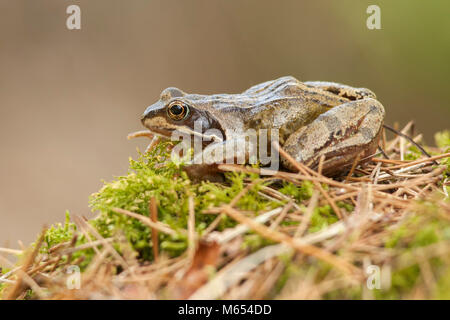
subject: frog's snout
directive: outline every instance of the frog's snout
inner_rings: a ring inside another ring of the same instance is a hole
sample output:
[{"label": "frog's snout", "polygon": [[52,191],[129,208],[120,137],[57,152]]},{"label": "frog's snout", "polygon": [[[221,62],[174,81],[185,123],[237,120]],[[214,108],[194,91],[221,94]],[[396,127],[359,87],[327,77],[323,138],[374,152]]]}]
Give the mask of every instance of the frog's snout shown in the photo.
[{"label": "frog's snout", "polygon": [[146,127],[146,123],[147,119],[148,119],[147,114],[145,111],[142,115],[140,121],[141,119],[141,124],[145,127]]},{"label": "frog's snout", "polygon": [[141,121],[143,124],[146,118],[150,118],[154,112],[152,112],[152,106],[148,106],[142,115],[141,117]]},{"label": "frog's snout", "polygon": [[145,111],[141,116],[141,118],[140,119],[142,124],[144,124],[145,120],[147,116],[147,114]]},{"label": "frog's snout", "polygon": [[155,112],[152,110],[150,105],[144,112],[141,117],[141,122],[143,126],[147,127],[146,125],[149,120],[150,119],[155,116]]},{"label": "frog's snout", "polygon": [[148,106],[146,110],[144,112],[141,117],[141,121],[145,126],[145,123],[146,119],[150,119],[157,116],[161,116],[163,114],[164,106],[158,103],[155,103],[155,104]]}]

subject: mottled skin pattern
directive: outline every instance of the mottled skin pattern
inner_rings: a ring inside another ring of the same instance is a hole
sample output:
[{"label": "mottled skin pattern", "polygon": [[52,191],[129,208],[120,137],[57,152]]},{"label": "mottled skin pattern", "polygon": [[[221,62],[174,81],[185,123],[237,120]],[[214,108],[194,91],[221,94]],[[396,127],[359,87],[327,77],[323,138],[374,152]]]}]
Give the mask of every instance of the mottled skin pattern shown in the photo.
[{"label": "mottled skin pattern", "polygon": [[[323,172],[328,175],[335,175],[348,170],[359,153],[362,160],[372,155],[376,150],[385,114],[383,106],[377,101],[374,93],[364,88],[357,88],[330,82],[301,82],[289,76],[256,85],[239,94],[224,94],[208,95],[188,94],[176,88],[168,88],[163,91],[159,101],[147,108],[142,118],[142,123],[151,131],[167,137],[176,129],[192,134],[201,135],[202,133],[194,132],[193,123],[201,120],[203,130],[218,129],[226,140],[239,138],[248,129],[279,129],[281,145],[293,158],[314,168],[318,165],[320,157],[324,154]],[[177,102],[188,107],[189,111],[183,120],[174,120],[168,115],[167,107]],[[295,170],[289,162],[282,158],[282,165],[289,170]]]}]

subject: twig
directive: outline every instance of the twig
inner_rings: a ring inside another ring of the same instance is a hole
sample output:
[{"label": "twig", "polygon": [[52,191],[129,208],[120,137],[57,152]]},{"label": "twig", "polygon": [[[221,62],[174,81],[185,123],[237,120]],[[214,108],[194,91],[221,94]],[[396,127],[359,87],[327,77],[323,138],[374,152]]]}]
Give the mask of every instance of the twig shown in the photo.
[{"label": "twig", "polygon": [[[249,272],[262,263],[272,258],[283,254],[292,252],[293,250],[290,246],[283,244],[274,245],[265,247],[246,257],[234,264],[220,271],[218,275],[213,279],[197,290],[194,294],[189,297],[190,300],[202,300],[209,299],[211,300],[220,298],[229,288],[238,282],[249,273]],[[320,242],[337,235],[341,233],[345,230],[345,226],[341,220],[328,228],[312,234],[301,239],[302,243],[308,244],[312,244]]]},{"label": "twig", "polygon": [[141,131],[133,132],[127,135],[127,138],[128,140],[139,137],[146,137],[150,139],[152,139],[155,135],[151,132],[147,130],[143,130]]},{"label": "twig", "polygon": [[361,156],[362,152],[361,152],[359,153],[358,153],[354,161],[353,162],[351,169],[348,174],[346,178],[346,181],[348,181],[353,174],[354,171],[356,167],[357,166]]},{"label": "twig", "polygon": [[193,259],[195,253],[196,247],[196,243],[195,222],[195,216],[194,199],[192,195],[188,198],[189,215],[188,222],[188,257],[190,260]]},{"label": "twig", "polygon": [[70,248],[64,249],[66,250],[61,251],[61,255],[67,254],[71,254],[78,251],[88,249],[99,246],[103,245],[105,241],[109,243],[113,242],[113,238],[106,238],[103,240],[98,240],[90,242],[80,245],[76,247]]},{"label": "twig", "polygon": [[0,248],[0,252],[8,254],[19,255],[20,255],[24,252],[21,250],[19,250],[7,248]]},{"label": "twig", "polygon": [[[26,256],[21,268],[17,270],[18,278],[14,285],[6,291],[5,300],[13,300],[17,298],[20,293],[22,289],[22,285],[23,281],[27,283],[36,293],[38,297],[42,298],[46,298],[46,295],[36,282],[27,274],[27,271],[34,261],[44,240],[47,229],[44,227],[39,238],[34,247],[32,251]],[[9,264],[9,261],[0,256],[1,260]]]},{"label": "twig", "polygon": [[[280,154],[290,162],[299,172],[303,173],[303,175],[307,176],[311,175],[306,171],[308,171],[306,166],[293,159],[286,151],[285,152],[275,140],[273,143],[274,146]],[[344,218],[341,212],[335,203],[328,194],[318,182],[314,181],[313,182],[314,184],[319,190],[329,203],[333,210],[336,214],[339,219],[340,219]]]},{"label": "twig", "polygon": [[313,256],[330,264],[333,265],[345,273],[349,274],[358,273],[356,267],[322,249],[307,244],[303,244],[280,232],[271,229],[253,220],[246,217],[230,206],[227,205],[222,207],[223,211],[228,215],[237,221],[248,226],[253,230],[268,239],[278,242],[284,243],[304,254]]},{"label": "twig", "polygon": [[[159,255],[159,247],[158,234],[158,230],[152,226],[151,231],[153,253],[153,254],[155,261],[158,261]],[[151,218],[151,221],[156,224],[158,221],[158,214],[156,198],[155,197],[151,197],[149,204],[149,210]]]},{"label": "twig", "polygon": [[444,154],[443,154],[431,157],[427,159],[421,159],[413,161],[409,161],[409,162],[397,165],[395,165],[391,167],[388,168],[392,170],[394,169],[397,169],[409,166],[415,165],[420,163],[424,163],[440,159],[450,157],[450,153],[446,153]]},{"label": "twig", "polygon": [[90,225],[90,224],[83,220],[83,218],[77,215],[73,215],[73,220],[77,225],[86,230],[90,233],[98,240],[102,241],[103,247],[104,245],[104,251],[105,249],[108,251],[115,257],[124,268],[128,268],[129,266],[127,262],[125,260],[116,250],[104,237],[100,235],[98,231]]},{"label": "twig", "polygon": [[296,238],[300,237],[303,235],[307,228],[315,208],[316,208],[318,200],[318,195],[319,197],[317,190],[315,190],[311,198],[305,214],[304,215],[302,221],[299,225],[295,232],[293,237]]},{"label": "twig", "polygon": [[[220,244],[223,244],[230,241],[236,237],[245,233],[250,229],[247,225],[241,224],[232,229],[228,229],[220,233],[212,233],[205,239],[208,241],[215,241]],[[284,208],[280,207],[264,213],[257,216],[254,220],[257,223],[264,223],[270,220],[274,216],[280,213]],[[222,211],[222,208],[217,208]]]},{"label": "twig", "polygon": [[177,233],[168,226],[160,222],[154,223],[156,222],[151,221],[149,218],[144,216],[124,209],[118,208],[112,208],[111,210],[115,212],[120,214],[124,214],[137,219],[146,224],[151,228],[153,228],[159,231],[167,234],[173,236],[175,236]]},{"label": "twig", "polygon": [[293,202],[292,200],[285,205],[282,211],[278,216],[276,219],[270,226],[271,229],[276,229],[277,227],[283,220],[286,216],[289,211],[293,206]]},{"label": "twig", "polygon": [[[425,155],[430,158],[432,158],[430,154],[419,144],[415,142],[412,138],[405,134],[396,130],[393,128],[389,126],[384,124],[383,127],[393,132],[399,136],[404,138],[414,145]],[[433,159],[433,163],[437,165],[439,164],[434,160]]]}]

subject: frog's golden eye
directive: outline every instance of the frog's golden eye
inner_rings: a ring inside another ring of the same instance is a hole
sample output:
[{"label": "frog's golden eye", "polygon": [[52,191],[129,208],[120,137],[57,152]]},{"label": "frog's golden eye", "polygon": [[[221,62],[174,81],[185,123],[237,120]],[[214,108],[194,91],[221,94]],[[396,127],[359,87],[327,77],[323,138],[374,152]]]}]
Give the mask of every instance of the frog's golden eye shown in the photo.
[{"label": "frog's golden eye", "polygon": [[181,120],[185,118],[188,114],[189,113],[189,109],[187,105],[182,102],[178,101],[174,101],[169,105],[167,110],[168,112],[169,117],[174,120]]}]

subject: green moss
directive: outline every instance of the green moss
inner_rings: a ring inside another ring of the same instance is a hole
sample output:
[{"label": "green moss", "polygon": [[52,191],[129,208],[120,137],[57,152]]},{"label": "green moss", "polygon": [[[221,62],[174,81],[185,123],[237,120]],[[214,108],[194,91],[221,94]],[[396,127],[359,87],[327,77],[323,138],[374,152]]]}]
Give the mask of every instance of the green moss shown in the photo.
[{"label": "green moss", "polygon": [[[57,223],[51,226],[46,232],[44,236],[44,244],[39,251],[42,253],[48,253],[49,249],[59,244],[71,241],[77,229],[75,224],[71,221],[69,212],[66,212],[65,221],[63,224]],[[79,265],[81,270],[85,269],[93,258],[96,252],[92,249],[86,249],[77,251],[72,254],[72,261],[76,260],[82,256],[83,260]],[[79,235],[74,246],[78,246],[86,243],[87,241],[84,235]],[[66,260],[68,256],[63,256],[61,261],[62,265]]]},{"label": "green moss", "polygon": [[394,230],[390,236],[386,241],[385,245],[387,248],[406,249],[411,249],[429,245],[437,242],[443,240],[443,235],[446,235],[448,231],[446,231],[449,225],[448,221],[443,220],[439,215],[439,209],[435,203],[429,200],[419,202],[416,215],[411,215],[405,219],[401,226]]},{"label": "green moss", "polygon": [[[447,153],[450,152],[450,130],[443,130],[445,131],[437,132],[435,135],[435,141],[437,146]],[[440,164],[446,166],[446,170],[444,171],[443,176],[442,182],[447,181],[449,180],[450,176],[450,157],[447,157],[440,160]],[[450,186],[445,186],[445,191],[446,189],[447,194],[450,194]]]},{"label": "green moss", "polygon": [[295,281],[300,277],[306,276],[305,266],[298,265],[297,263],[293,262],[294,253],[285,253],[279,256],[280,260],[284,265],[284,269],[282,273],[276,282],[272,294],[274,295],[278,294],[286,285],[288,281],[294,279]]},{"label": "green moss", "polygon": [[[172,256],[176,256],[185,251],[188,245],[186,236],[187,222],[189,214],[188,201],[190,195],[194,197],[196,231],[201,234],[216,217],[215,215],[201,213],[205,210],[228,203],[245,187],[245,180],[254,182],[253,187],[240,199],[236,205],[239,209],[253,211],[257,213],[278,207],[281,203],[264,198],[258,193],[266,183],[257,176],[241,173],[226,173],[226,184],[203,182],[196,184],[192,183],[182,169],[182,163],[167,162],[161,167],[161,163],[169,159],[168,148],[171,143],[162,143],[149,154],[140,156],[137,160],[130,159],[130,169],[127,175],[116,177],[112,182],[105,182],[103,187],[90,197],[90,205],[93,211],[97,212],[98,216],[89,222],[103,237],[119,239],[115,236],[124,236],[130,246],[142,260],[153,260],[152,252],[151,229],[138,220],[131,217],[114,212],[112,208],[121,208],[149,217],[149,202],[152,197],[156,197],[158,204],[158,220],[168,225],[178,233],[174,236],[169,236],[163,233],[158,233],[160,250]],[[76,230],[75,224],[70,221],[70,216],[67,212],[65,224],[55,224],[45,234],[45,245],[40,251],[46,253],[48,249],[60,243],[66,242],[71,240]],[[271,243],[255,234],[249,234],[245,239],[245,245],[252,249]],[[93,249],[85,249],[72,254],[73,259],[84,256],[83,268],[88,265],[95,253]],[[237,222],[224,215],[217,228],[221,230],[235,226]],[[311,194],[310,187],[306,183],[300,190],[299,196],[305,197]],[[77,245],[86,243],[86,237],[80,236],[77,240]],[[120,253],[122,248],[119,243],[112,244]]]},{"label": "green moss", "polygon": [[243,249],[247,249],[251,252],[253,252],[265,246],[266,246],[274,244],[276,243],[263,237],[258,234],[252,233],[248,234],[243,237],[243,243],[242,245]]},{"label": "green moss", "polygon": [[435,299],[450,300],[450,268],[447,268],[441,275],[440,280],[438,283],[437,287],[435,288],[434,297]]},{"label": "green moss", "polygon": [[334,290],[329,292],[325,295],[325,299],[332,300],[340,300],[344,299],[349,300],[360,300],[362,297],[362,287],[360,286],[352,286],[343,290],[341,289]]},{"label": "green moss", "polygon": [[338,221],[338,219],[336,215],[330,206],[331,205],[324,205],[326,206],[318,207],[314,208],[314,210],[311,219],[310,225],[309,232],[316,232]]},{"label": "green moss", "polygon": [[434,136],[436,144],[439,148],[446,149],[450,148],[450,130],[443,130],[445,131],[437,132]]},{"label": "green moss", "polygon": [[314,187],[314,186],[312,182],[308,181],[303,181],[301,185],[299,186],[296,185],[292,183],[285,182],[283,183],[283,187],[279,190],[280,192],[291,197],[300,203],[304,200],[310,199],[313,193]]},{"label": "green moss", "polygon": [[50,248],[58,244],[69,241],[71,240],[73,236],[76,229],[75,224],[70,221],[70,213],[66,210],[65,220],[64,224],[58,223],[51,226],[47,231],[44,237],[44,241],[46,245],[42,247],[41,251],[45,252]]},{"label": "green moss", "polygon": [[415,160],[419,159],[422,155],[422,153],[415,145],[409,147],[405,155],[405,160]]},{"label": "green moss", "polygon": [[405,235],[407,231],[407,228],[404,226],[402,226],[393,232],[393,234],[386,240],[385,247],[388,248],[392,248],[396,247],[399,242]]},{"label": "green moss", "polygon": [[438,226],[436,226],[436,221],[425,226],[417,232],[410,245],[412,248],[426,246],[437,242],[440,240],[437,234]]},{"label": "green moss", "polygon": [[[309,232],[315,232],[338,221],[338,219],[335,213],[329,205],[314,208],[313,214],[311,218]],[[310,199],[313,193],[314,188],[314,184],[309,181],[303,181],[301,185],[297,186],[292,183],[285,182],[280,190],[280,192],[293,198],[299,203],[305,200]],[[349,212],[353,212],[353,205],[348,204],[344,202],[339,202],[338,205],[339,207],[343,208]],[[324,189],[328,189],[327,185],[323,185]]]},{"label": "green moss", "polygon": [[336,203],[338,207],[345,209],[348,213],[350,213],[354,211],[354,205],[341,201],[340,201]]},{"label": "green moss", "polygon": [[391,276],[391,287],[387,290],[382,289],[380,290],[373,290],[376,299],[381,299],[389,300],[400,299],[404,295],[411,291],[417,283],[419,279],[420,275],[420,267],[416,264],[409,267],[399,270],[394,271]]},{"label": "green moss", "polygon": [[[396,267],[395,258],[391,278],[391,288],[376,289],[371,291],[376,299],[399,299],[409,297],[417,285],[422,285],[423,280],[419,263],[414,260],[419,257],[409,254],[418,248],[425,248],[436,243],[450,240],[450,222],[444,218],[442,210],[436,204],[435,198],[419,203],[411,213],[409,217],[405,218],[397,228],[388,232],[389,236],[385,239],[385,246],[395,251],[394,257],[407,256],[413,260],[405,267],[400,268]],[[290,281],[298,281],[299,277],[305,277],[309,268],[314,268],[315,273],[314,282],[319,283],[325,279],[333,269],[330,265],[320,261],[306,264],[300,260],[300,264],[290,256],[286,258],[280,257],[281,261],[285,264],[285,270],[276,283],[276,293],[280,292]],[[433,273],[438,281],[433,296],[438,299],[450,299],[450,268],[440,256],[428,260]],[[312,219],[310,231],[316,231],[334,221],[335,217],[328,205],[315,209]],[[330,299],[361,299],[363,294],[363,286],[357,285],[334,290],[327,293],[323,298]]]},{"label": "green moss", "polygon": [[[130,160],[130,170],[127,176],[116,177],[113,181],[105,183],[98,193],[93,194],[90,200],[90,204],[93,210],[99,213],[98,217],[92,221],[93,226],[105,237],[112,237],[119,232],[124,235],[142,260],[152,260],[151,229],[136,219],[114,212],[112,208],[122,208],[149,217],[149,201],[154,196],[158,202],[158,221],[165,223],[179,233],[175,236],[169,236],[163,233],[158,233],[160,248],[171,256],[177,256],[187,248],[187,239],[183,232],[187,229],[187,222],[189,214],[188,201],[190,195],[194,197],[195,206],[196,231],[201,233],[217,216],[201,213],[206,209],[219,206],[230,202],[245,186],[244,180],[255,181],[254,186],[237,203],[237,208],[258,212],[274,208],[280,205],[257,194],[265,182],[257,180],[259,176],[240,173],[226,173],[226,184],[206,182],[195,184],[190,181],[183,170],[181,163],[168,162],[162,167],[161,163],[169,159],[169,155],[166,151],[170,143],[162,143],[149,154],[140,156],[138,160]],[[219,230],[235,226],[237,222],[225,216],[218,225]]]},{"label": "green moss", "polygon": [[[399,255],[407,255],[415,249],[425,247],[443,241],[448,241],[450,237],[450,224],[448,220],[442,218],[443,216],[438,206],[431,200],[427,200],[420,203],[415,210],[415,215],[412,215],[404,221],[400,227],[395,230],[386,242],[386,247],[391,248],[397,251]],[[375,292],[378,299],[398,299],[404,296],[420,282],[421,278],[421,271],[418,263],[415,263],[405,268],[394,270],[392,274],[392,281],[390,290],[379,290]],[[444,272],[450,272],[450,268],[444,264],[440,258],[434,258],[429,260],[433,273],[438,274]],[[445,294],[447,286],[444,283],[443,286],[437,294],[438,295]]]},{"label": "green moss", "polygon": [[[158,232],[160,250],[172,256],[180,255],[188,246],[186,234],[188,215],[188,198],[194,196],[195,207],[196,231],[201,234],[217,216],[203,213],[206,209],[229,203],[246,185],[244,181],[253,182],[253,187],[237,202],[237,207],[243,210],[258,212],[269,210],[279,206],[287,201],[274,201],[260,195],[261,188],[271,182],[265,182],[257,174],[227,173],[225,184],[205,182],[195,184],[190,181],[182,168],[182,163],[169,161],[167,149],[171,143],[160,143],[151,153],[139,156],[137,160],[130,159],[130,168],[127,175],[115,177],[111,182],[104,182],[104,186],[90,197],[90,207],[99,215],[89,223],[104,237],[108,238],[120,235],[125,237],[131,247],[141,260],[153,260],[152,252],[151,229],[136,219],[114,212],[113,208],[121,208],[149,217],[149,202],[152,197],[156,197],[158,204],[158,220],[168,225],[178,233],[174,236],[169,236],[163,233]],[[67,214],[65,223],[54,225],[47,233],[45,239],[48,248],[71,239],[76,228]],[[314,186],[310,181],[303,181],[300,186],[284,182],[279,191],[300,203],[312,197]],[[314,208],[309,232],[316,231],[330,225],[338,220],[330,205]],[[244,237],[244,247],[253,250],[272,243],[256,234],[250,233]],[[235,226],[236,222],[227,216],[223,216],[217,228],[219,231]],[[79,255],[85,255],[86,266],[95,252],[91,249],[75,253]],[[353,209],[352,205],[341,202],[337,204],[351,213]],[[86,238],[80,237],[76,244],[86,243]],[[121,252],[120,245],[113,243],[117,250]],[[283,224],[298,225],[296,221]]]},{"label": "green moss", "polygon": [[[114,242],[113,245],[121,254],[125,245],[131,248],[141,261],[153,259],[152,252],[151,229],[136,219],[114,212],[112,208],[121,208],[149,217],[149,202],[152,197],[156,198],[158,205],[158,220],[168,225],[177,233],[172,236],[159,232],[159,250],[171,256],[178,256],[186,250],[188,243],[186,232],[189,213],[188,203],[191,195],[194,199],[196,230],[200,235],[217,216],[203,213],[208,209],[228,203],[243,190],[248,182],[253,182],[253,187],[235,204],[239,209],[258,213],[286,204],[286,200],[275,200],[262,196],[260,191],[268,182],[253,174],[235,173],[227,173],[223,184],[209,182],[193,183],[182,170],[182,162],[166,162],[169,158],[167,151],[170,143],[162,143],[149,154],[140,156],[137,160],[130,159],[130,169],[126,175],[117,177],[107,183],[96,193],[91,196],[89,202],[92,210],[98,213],[97,217],[89,222],[103,237],[116,239],[125,238],[127,243]],[[385,247],[394,250],[398,255],[407,253],[417,248],[450,239],[450,223],[443,218],[434,200],[420,202],[420,204],[410,216],[402,221],[400,226],[391,231],[385,242]],[[392,271],[392,287],[388,290],[374,290],[375,297],[381,299],[395,299],[403,296],[416,286],[421,277],[420,269],[416,263],[406,268]],[[312,264],[298,263],[292,260],[293,255],[289,254],[284,258],[285,269],[273,290],[273,294],[278,293],[292,277],[305,276],[310,268],[315,268],[316,274],[315,281],[320,282],[329,274],[331,266],[316,260]],[[70,216],[67,212],[64,224],[54,224],[45,235],[45,246],[40,250],[44,252],[51,247],[71,240],[76,231],[76,227],[70,220]],[[279,191],[283,194],[293,198],[301,208],[305,209],[304,201],[310,199],[314,190],[313,182],[305,181],[298,185],[283,181]],[[327,227],[339,220],[329,204],[314,208],[308,231],[315,232]],[[252,251],[274,243],[253,232],[248,232],[243,238],[243,248]],[[361,298],[362,290],[359,286],[337,290],[329,293],[326,298]],[[73,255],[73,260],[83,255],[82,271],[90,263],[95,253],[93,249],[76,251]],[[217,228],[219,231],[236,226],[236,222],[227,216],[223,216]],[[436,297],[444,297],[450,295],[450,285],[444,281],[436,290]],[[432,267],[445,277],[450,271],[442,269],[442,262],[438,259],[432,263]],[[353,212],[354,205],[341,201],[336,204],[348,212]],[[408,159],[415,159],[420,152],[412,146],[407,153]],[[438,145],[448,143],[448,132],[437,136]],[[85,236],[78,236],[77,245],[87,242]],[[298,221],[283,221],[282,225],[298,225]],[[448,165],[447,176],[450,171],[450,158],[440,160]]]}]

